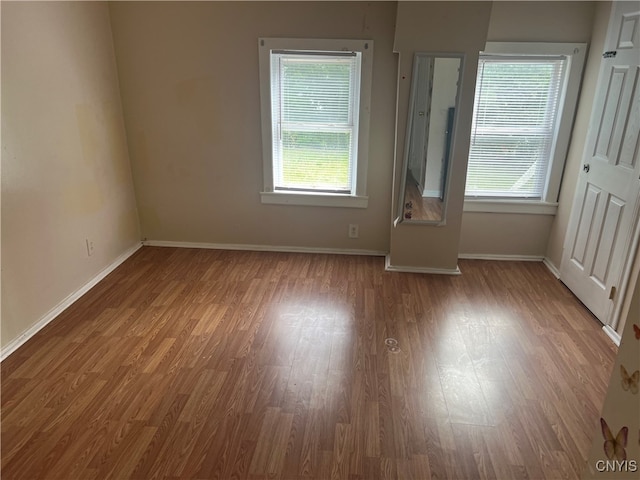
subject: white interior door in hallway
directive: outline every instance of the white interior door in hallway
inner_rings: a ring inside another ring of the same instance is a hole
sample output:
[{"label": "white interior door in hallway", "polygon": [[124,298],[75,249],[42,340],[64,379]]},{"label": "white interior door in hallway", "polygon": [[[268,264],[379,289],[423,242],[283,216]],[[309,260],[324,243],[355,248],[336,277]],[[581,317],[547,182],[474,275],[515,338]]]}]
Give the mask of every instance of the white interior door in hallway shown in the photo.
[{"label": "white interior door in hallway", "polygon": [[621,296],[631,262],[630,258],[637,244],[637,228],[640,205],[640,173],[639,148],[640,112],[640,2],[623,2],[613,4],[603,55],[587,141],[568,228],[560,271],[560,278],[589,309],[605,324],[615,328],[617,320],[616,309],[622,300]]}]

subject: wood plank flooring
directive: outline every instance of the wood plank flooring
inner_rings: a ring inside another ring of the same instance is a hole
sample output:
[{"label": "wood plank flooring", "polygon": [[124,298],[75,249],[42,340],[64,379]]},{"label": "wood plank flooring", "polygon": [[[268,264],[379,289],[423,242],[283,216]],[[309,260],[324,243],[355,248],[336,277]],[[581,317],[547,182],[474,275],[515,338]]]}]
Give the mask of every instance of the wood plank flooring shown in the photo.
[{"label": "wood plank flooring", "polygon": [[241,479],[370,479],[577,478],[584,467],[616,352],[594,317],[539,263],[460,261],[461,277],[384,272],[384,259],[376,257],[225,251],[144,247],[2,363],[2,479]]}]

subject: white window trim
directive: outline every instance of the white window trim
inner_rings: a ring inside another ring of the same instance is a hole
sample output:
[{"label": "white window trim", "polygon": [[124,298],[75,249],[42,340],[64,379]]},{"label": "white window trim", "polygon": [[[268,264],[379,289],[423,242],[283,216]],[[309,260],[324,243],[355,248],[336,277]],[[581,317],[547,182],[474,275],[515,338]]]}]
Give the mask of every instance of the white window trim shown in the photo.
[{"label": "white window trim", "polygon": [[568,57],[568,66],[565,78],[566,90],[561,98],[557,124],[558,126],[556,139],[552,149],[553,153],[550,162],[551,166],[547,178],[546,187],[541,200],[488,198],[490,199],[466,197],[464,204],[464,212],[473,212],[549,214],[555,214],[561,181],[568,150],[582,77],[587,48],[587,43],[548,43],[526,42],[487,42],[483,54],[524,55],[563,55]]},{"label": "white window trim", "polygon": [[[369,150],[369,133],[373,52],[373,40],[270,38],[259,38],[258,42],[263,155],[263,190],[260,194],[262,203],[268,204],[303,205],[334,207],[366,208],[368,204],[366,186]],[[351,195],[326,193],[274,191],[273,164],[270,71],[270,50],[331,51],[352,51],[361,53],[360,103],[358,133],[358,144],[355,175],[355,190]]]},{"label": "white window trim", "polygon": [[533,214],[550,215],[555,215],[558,207],[558,203],[545,202],[540,200],[496,199],[485,199],[481,200],[469,199],[465,199],[463,211],[468,212],[501,213]]}]

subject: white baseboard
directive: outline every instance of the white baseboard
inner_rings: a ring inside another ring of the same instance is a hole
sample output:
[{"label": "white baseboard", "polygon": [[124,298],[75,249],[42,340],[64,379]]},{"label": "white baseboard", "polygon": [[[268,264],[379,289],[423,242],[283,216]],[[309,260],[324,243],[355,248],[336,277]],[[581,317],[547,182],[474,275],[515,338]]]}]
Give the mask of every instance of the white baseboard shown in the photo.
[{"label": "white baseboard", "polygon": [[485,260],[498,261],[521,261],[542,262],[544,258],[543,256],[529,255],[508,255],[486,254],[459,254],[457,258],[462,259]]},{"label": "white baseboard", "polygon": [[15,351],[76,301],[138,250],[142,247],[142,244],[138,244],[123,253],[113,262],[102,270],[86,284],[77,290],[73,292],[47,313],[35,324],[28,329],[1,349],[0,356],[0,361],[2,361]]},{"label": "white baseboard", "polygon": [[544,265],[548,268],[551,273],[558,279],[560,279],[560,272],[559,270],[547,256],[543,260]]},{"label": "white baseboard", "polygon": [[385,255],[385,270],[393,272],[414,273],[434,274],[447,275],[459,275],[461,274],[460,270],[456,265],[456,269],[444,269],[424,267],[400,266],[391,265],[389,255]]},{"label": "white baseboard", "polygon": [[278,246],[266,245],[236,244],[201,243],[193,242],[180,242],[152,240],[144,240],[143,245],[147,246],[185,248],[194,248],[224,250],[261,251],[275,252],[296,253],[330,254],[353,255],[378,256],[385,256],[387,252],[374,250],[350,249],[317,248],[313,247]]},{"label": "white baseboard", "polygon": [[613,342],[616,346],[620,347],[621,338],[620,336],[611,326],[607,325],[603,325],[602,329]]},{"label": "white baseboard", "polygon": [[559,270],[548,257],[533,255],[504,255],[482,254],[459,254],[459,259],[474,259],[481,260],[504,261],[523,261],[542,262],[557,279],[560,279],[560,272]]}]

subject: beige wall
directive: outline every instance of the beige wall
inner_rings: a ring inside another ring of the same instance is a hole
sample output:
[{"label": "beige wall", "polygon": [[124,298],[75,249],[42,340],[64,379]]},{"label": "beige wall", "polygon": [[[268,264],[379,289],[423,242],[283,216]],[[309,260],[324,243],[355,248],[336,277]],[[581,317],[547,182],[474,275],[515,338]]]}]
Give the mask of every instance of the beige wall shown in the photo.
[{"label": "beige wall", "polygon": [[593,30],[584,72],[581,94],[577,108],[572,139],[570,144],[560,193],[558,210],[550,229],[546,251],[546,255],[552,264],[559,268],[561,263],[564,242],[574,198],[577,181],[583,158],[583,151],[586,140],[596,89],[601,60],[611,8],[611,2],[597,2]]},{"label": "beige wall", "polygon": [[497,42],[519,41],[524,42],[589,42],[594,15],[594,9],[597,2],[587,1],[515,1],[496,1],[493,5],[487,40]]},{"label": "beige wall", "polygon": [[532,214],[494,213],[475,212],[473,213],[465,213],[463,218],[460,245],[460,254],[469,254],[522,257],[522,256],[543,257],[548,238],[539,232],[548,232],[553,221],[553,216]]},{"label": "beige wall", "polygon": [[[2,3],[2,183],[1,187],[2,207],[2,306],[1,345],[5,347],[38,322],[68,296],[80,288],[119,256],[139,242],[140,238],[117,81],[117,76],[107,4],[100,3]],[[94,240],[95,251],[91,258],[87,255],[85,237]]]},{"label": "beige wall", "polygon": [[397,198],[403,160],[412,64],[414,52],[449,52],[465,54],[462,84],[452,147],[446,213],[446,226],[410,225],[401,222],[391,230],[391,240],[389,262],[394,267],[414,267],[449,270],[456,270],[464,191],[478,53],[484,47],[491,9],[491,2],[399,2],[398,7],[394,48],[400,55],[400,66],[398,86],[396,162],[395,168],[394,189]]},{"label": "beige wall", "polygon": [[[541,42],[590,42],[596,2],[571,1],[567,2],[507,2],[499,1],[494,3],[486,41]],[[507,255],[526,256],[545,256],[549,239],[554,221],[554,215],[509,214],[465,212],[463,216],[460,249],[461,254]],[[563,191],[560,198],[559,216],[563,216],[568,207],[563,203],[568,200]],[[579,100],[581,106],[590,101],[594,92],[583,88],[582,95],[589,98]],[[584,125],[578,121],[573,135],[585,135]],[[571,168],[569,159],[565,175],[577,175]],[[588,69],[593,61],[590,55],[586,68]],[[556,235],[564,236],[557,230]]]},{"label": "beige wall", "polygon": [[[389,215],[391,199],[396,63],[392,48],[396,4],[380,2],[281,2],[158,2],[115,2],[110,4],[125,116],[143,237],[149,240],[367,250],[386,252],[389,246]],[[374,39],[374,51],[368,182],[369,207],[365,209],[272,205],[261,204],[259,194],[263,186],[257,38],[271,37],[361,38]],[[359,224],[360,239],[348,239],[349,223]]]}]

